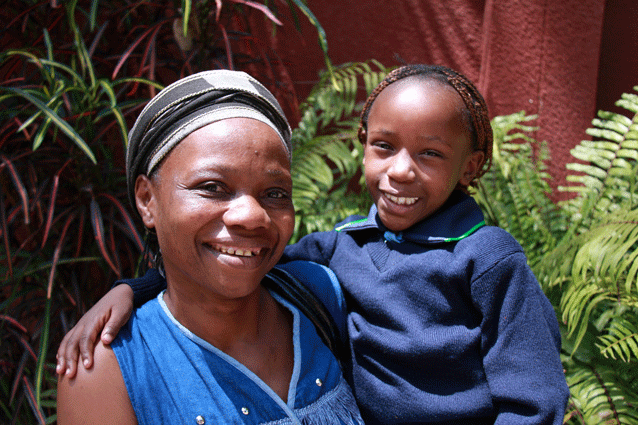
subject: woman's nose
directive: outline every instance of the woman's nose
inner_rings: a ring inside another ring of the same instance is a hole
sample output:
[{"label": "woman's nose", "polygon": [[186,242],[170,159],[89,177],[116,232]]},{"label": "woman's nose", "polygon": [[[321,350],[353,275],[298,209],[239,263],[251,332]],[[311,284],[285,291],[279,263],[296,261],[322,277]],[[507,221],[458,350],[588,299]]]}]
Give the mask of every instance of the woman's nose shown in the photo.
[{"label": "woman's nose", "polygon": [[250,230],[268,226],[270,222],[270,218],[267,212],[255,197],[248,195],[240,195],[232,200],[224,215],[224,221],[227,226],[240,226]]},{"label": "woman's nose", "polygon": [[388,169],[387,173],[390,178],[396,181],[403,182],[411,182],[415,177],[414,166],[413,161],[409,153],[404,150],[401,150],[391,157],[391,163]]}]

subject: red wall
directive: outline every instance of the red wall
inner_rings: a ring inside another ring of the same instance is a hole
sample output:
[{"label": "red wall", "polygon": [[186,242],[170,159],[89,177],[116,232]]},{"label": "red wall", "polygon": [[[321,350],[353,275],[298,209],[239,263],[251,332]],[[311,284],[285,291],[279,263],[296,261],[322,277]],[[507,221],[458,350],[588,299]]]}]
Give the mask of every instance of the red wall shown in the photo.
[{"label": "red wall", "polygon": [[[539,116],[537,124],[540,128],[534,137],[548,142],[552,157],[549,171],[555,177],[554,186],[562,182],[565,172],[564,163],[570,159],[569,150],[583,139],[597,108],[610,109],[623,92],[629,92],[638,82],[636,71],[638,67],[638,2],[633,0],[571,0],[552,1],[512,0],[395,0],[391,1],[367,0],[309,1],[308,5],[326,30],[331,60],[336,64],[376,59],[388,67],[408,63],[439,63],[459,70],[475,81],[486,98],[492,116],[522,111]],[[302,37],[290,24],[281,27],[273,44],[287,65],[299,96],[302,100],[314,82],[319,69],[323,68],[322,54],[314,38],[316,33],[311,25],[302,20]]]}]

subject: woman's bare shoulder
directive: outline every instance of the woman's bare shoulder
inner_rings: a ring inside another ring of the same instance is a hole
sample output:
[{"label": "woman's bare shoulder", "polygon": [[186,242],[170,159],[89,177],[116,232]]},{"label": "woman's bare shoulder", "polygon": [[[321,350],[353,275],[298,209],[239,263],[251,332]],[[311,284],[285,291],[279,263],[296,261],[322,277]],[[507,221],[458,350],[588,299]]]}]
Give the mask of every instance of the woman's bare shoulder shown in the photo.
[{"label": "woman's bare shoulder", "polygon": [[65,425],[83,424],[89,422],[93,424],[137,424],[137,422],[116,357],[110,346],[106,346],[100,341],[95,348],[93,367],[89,369],[78,367],[76,376],[72,378],[61,376],[58,381],[57,401],[58,424]]}]

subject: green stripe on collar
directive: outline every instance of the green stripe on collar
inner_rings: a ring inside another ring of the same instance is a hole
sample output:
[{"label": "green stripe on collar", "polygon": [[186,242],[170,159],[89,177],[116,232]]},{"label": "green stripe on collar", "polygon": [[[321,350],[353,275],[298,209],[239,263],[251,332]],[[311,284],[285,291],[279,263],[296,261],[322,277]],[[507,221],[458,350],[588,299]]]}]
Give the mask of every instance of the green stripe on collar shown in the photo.
[{"label": "green stripe on collar", "polygon": [[485,221],[481,221],[481,222],[477,224],[462,235],[458,237],[449,238],[445,238],[443,242],[455,242],[465,238],[469,236],[477,230],[482,227],[486,225]]},{"label": "green stripe on collar", "polygon": [[336,228],[335,230],[339,232],[346,228],[351,226],[354,225],[359,224],[368,220],[368,218],[367,217],[362,219],[350,222]]}]

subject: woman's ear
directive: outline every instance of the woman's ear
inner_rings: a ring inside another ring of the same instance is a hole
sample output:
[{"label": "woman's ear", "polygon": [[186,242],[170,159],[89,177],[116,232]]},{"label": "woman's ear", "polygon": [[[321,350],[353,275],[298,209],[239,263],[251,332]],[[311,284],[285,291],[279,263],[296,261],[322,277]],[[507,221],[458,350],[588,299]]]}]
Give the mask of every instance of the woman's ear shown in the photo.
[{"label": "woman's ear", "polygon": [[479,171],[479,167],[483,166],[485,155],[484,151],[475,151],[470,154],[466,160],[465,166],[460,179],[459,184],[465,187],[469,186],[472,181]]},{"label": "woman's ear", "polygon": [[155,228],[155,212],[156,202],[153,185],[150,179],[145,175],[139,175],[136,180],[135,185],[135,198],[136,206],[146,228]]}]

